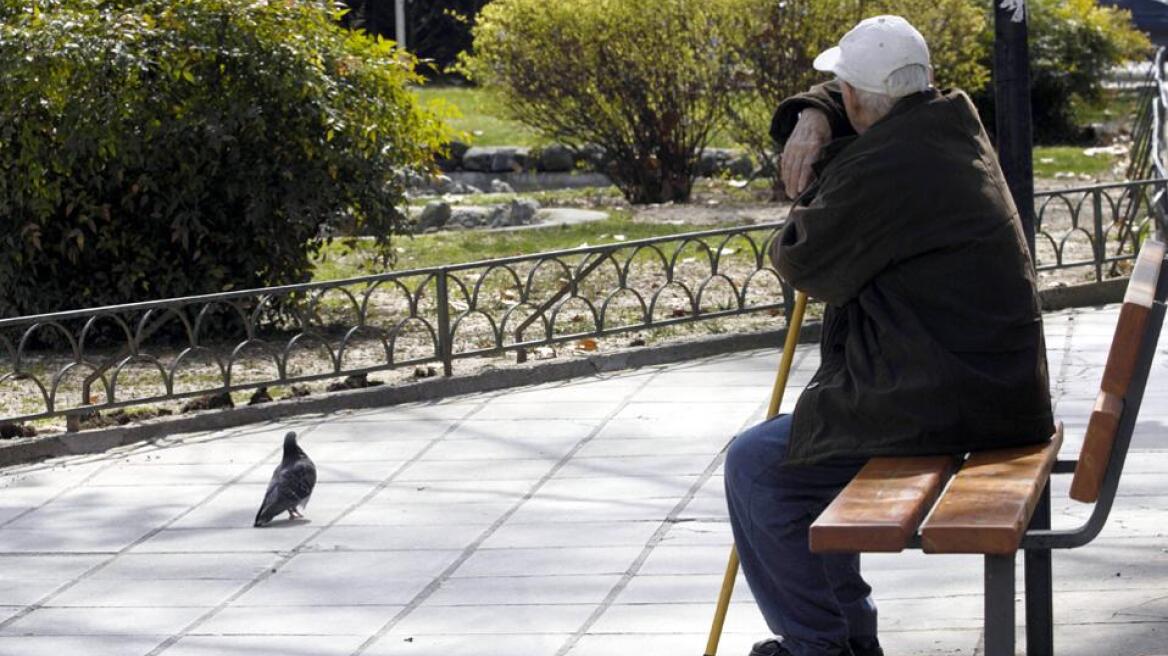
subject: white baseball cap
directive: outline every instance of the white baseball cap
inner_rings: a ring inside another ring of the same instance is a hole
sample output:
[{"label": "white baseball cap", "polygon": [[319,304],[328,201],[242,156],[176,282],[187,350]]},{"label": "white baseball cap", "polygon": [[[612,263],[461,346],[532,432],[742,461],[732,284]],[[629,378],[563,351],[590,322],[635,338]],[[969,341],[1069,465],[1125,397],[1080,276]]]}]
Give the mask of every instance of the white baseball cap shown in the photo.
[{"label": "white baseball cap", "polygon": [[928,47],[922,35],[903,17],[892,15],[882,15],[865,19],[844,35],[839,44],[818,55],[812,64],[816,70],[830,72],[855,87],[865,91],[897,97],[906,95],[903,89],[890,89],[886,81],[892,73],[905,66],[917,64],[927,67],[931,64]]}]

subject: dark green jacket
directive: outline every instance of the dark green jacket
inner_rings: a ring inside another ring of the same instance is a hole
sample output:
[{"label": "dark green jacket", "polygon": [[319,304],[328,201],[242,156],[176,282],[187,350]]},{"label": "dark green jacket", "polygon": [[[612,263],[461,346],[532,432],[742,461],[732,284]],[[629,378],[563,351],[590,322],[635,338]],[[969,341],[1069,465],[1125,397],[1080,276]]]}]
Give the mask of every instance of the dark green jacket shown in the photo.
[{"label": "dark green jacket", "polygon": [[824,320],[820,368],[799,399],[794,414],[789,463],[810,463],[827,458],[954,453],[1041,442],[1053,432],[1042,321],[1031,261],[1016,210],[989,141],[970,100],[963,92],[928,91],[900,100],[887,116],[858,137],[852,132],[832,87],[820,87],[783,103],[776,115],[773,134],[781,141],[789,135],[799,110],[809,105],[827,108],[838,138],[826,147],[813,188],[802,198],[772,247],[771,257],[784,281],[829,305]]}]

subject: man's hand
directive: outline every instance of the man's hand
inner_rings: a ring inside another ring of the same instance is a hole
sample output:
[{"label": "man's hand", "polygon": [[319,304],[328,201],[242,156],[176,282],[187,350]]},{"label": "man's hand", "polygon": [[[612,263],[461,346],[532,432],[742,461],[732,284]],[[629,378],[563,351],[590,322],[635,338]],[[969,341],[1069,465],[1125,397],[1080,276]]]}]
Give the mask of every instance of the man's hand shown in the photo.
[{"label": "man's hand", "polygon": [[781,177],[787,196],[793,199],[803,192],[811,182],[813,175],[812,165],[819,159],[821,150],[831,138],[831,128],[826,114],[819,109],[807,108],[801,111],[796,125],[781,154]]}]

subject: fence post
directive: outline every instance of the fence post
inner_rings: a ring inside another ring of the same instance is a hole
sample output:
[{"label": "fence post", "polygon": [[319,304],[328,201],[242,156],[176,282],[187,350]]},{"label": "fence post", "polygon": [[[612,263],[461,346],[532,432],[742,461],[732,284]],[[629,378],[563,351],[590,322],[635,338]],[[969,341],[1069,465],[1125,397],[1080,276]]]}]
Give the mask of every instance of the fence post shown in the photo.
[{"label": "fence post", "polygon": [[1097,188],[1092,191],[1093,220],[1094,224],[1093,229],[1093,258],[1095,265],[1095,272],[1096,282],[1101,282],[1103,279],[1102,271],[1103,267],[1103,261],[1106,254],[1106,245],[1104,239],[1103,221],[1102,200],[1102,192]]},{"label": "fence post", "polygon": [[452,340],[449,311],[448,273],[446,267],[440,267],[437,272],[436,281],[438,309],[438,356],[442,360],[444,376],[448,377],[452,376]]}]

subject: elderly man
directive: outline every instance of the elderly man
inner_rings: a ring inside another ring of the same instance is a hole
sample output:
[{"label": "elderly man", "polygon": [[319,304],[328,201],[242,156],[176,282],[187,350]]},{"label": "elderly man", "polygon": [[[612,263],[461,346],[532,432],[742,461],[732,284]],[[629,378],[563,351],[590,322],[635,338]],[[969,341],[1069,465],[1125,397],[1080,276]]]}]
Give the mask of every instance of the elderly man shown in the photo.
[{"label": "elderly man", "polygon": [[903,17],[881,16],[863,21],[814,61],[816,69],[833,73],[837,79],[784,102],[776,113],[771,134],[783,144],[782,178],[797,203],[770,254],[780,274],[789,284],[828,304],[823,323],[820,367],[801,395],[793,412],[740,433],[730,446],[725,463],[727,500],[734,536],[748,583],[771,631],[782,637],[756,643],[751,656],[878,656],[877,615],[857,555],[819,555],[808,552],[808,526],[872,456],[942,454],[1035,443],[1048,439],[1053,428],[1041,318],[1029,254],[1014,204],[977,113],[965,93],[932,89],[928,45]]}]

